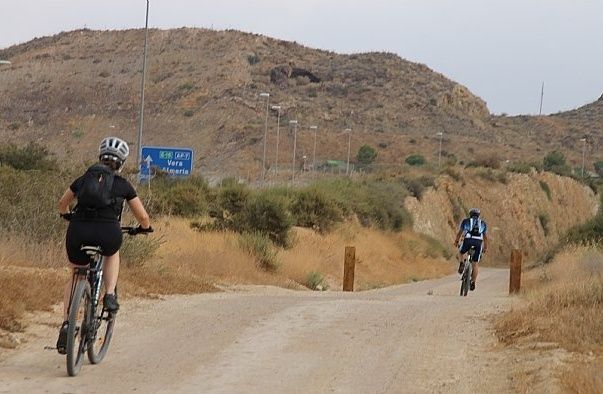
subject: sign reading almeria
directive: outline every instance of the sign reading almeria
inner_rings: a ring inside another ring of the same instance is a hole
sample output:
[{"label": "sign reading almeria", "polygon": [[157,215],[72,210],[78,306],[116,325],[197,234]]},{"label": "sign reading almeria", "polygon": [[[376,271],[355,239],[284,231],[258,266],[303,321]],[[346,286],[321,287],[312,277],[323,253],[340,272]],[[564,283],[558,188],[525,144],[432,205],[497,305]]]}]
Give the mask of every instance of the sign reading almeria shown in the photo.
[{"label": "sign reading almeria", "polygon": [[193,150],[190,148],[168,147],[164,147],[142,146],[142,160],[140,164],[140,180],[147,180],[151,178],[154,173],[162,172],[172,176],[188,176],[192,174],[193,156]]}]

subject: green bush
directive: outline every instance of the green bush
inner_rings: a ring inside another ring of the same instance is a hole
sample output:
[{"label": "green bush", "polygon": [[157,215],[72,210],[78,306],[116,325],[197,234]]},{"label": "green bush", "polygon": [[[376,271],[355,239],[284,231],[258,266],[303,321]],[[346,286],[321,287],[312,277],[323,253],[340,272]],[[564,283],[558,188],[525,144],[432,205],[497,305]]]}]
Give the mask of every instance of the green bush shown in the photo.
[{"label": "green bush", "polygon": [[318,190],[314,189],[301,190],[296,194],[290,208],[293,215],[297,226],[313,228],[321,232],[329,231],[335,223],[344,220],[341,211],[334,200],[329,198]]},{"label": "green bush", "polygon": [[245,207],[241,214],[237,219],[234,224],[236,231],[241,232],[258,232],[267,236],[271,241],[280,246],[289,247],[289,231],[293,223],[290,213],[286,210],[286,203],[284,199],[269,193],[264,192],[253,197]]},{"label": "green bush", "polygon": [[427,163],[425,159],[424,156],[423,156],[419,154],[415,154],[408,156],[405,160],[406,163],[412,166],[421,166]]},{"label": "green bush", "polygon": [[601,177],[603,177],[603,161],[598,161],[593,164],[593,165],[595,172]]},{"label": "green bush", "polygon": [[41,170],[19,170],[9,167],[0,167],[0,198],[2,202],[0,206],[0,229],[4,231],[13,232],[26,236],[36,241],[47,240],[59,240],[65,236],[66,224],[58,215],[57,202],[76,176],[65,172]]},{"label": "green bush", "polygon": [[555,167],[566,166],[566,161],[565,156],[560,152],[555,150],[546,154],[543,160],[543,166],[545,170],[550,171]]},{"label": "green bush", "polygon": [[8,144],[0,148],[0,166],[9,166],[19,170],[56,170],[58,169],[56,161],[50,157],[49,151],[44,147],[34,142],[31,142],[25,146],[20,148],[13,144]]},{"label": "green bush", "polygon": [[488,156],[483,156],[476,159],[468,163],[465,167],[482,167],[492,169],[499,169],[501,166],[501,162],[500,158],[494,155]]},{"label": "green bush", "polygon": [[257,232],[247,232],[240,235],[239,242],[240,247],[254,257],[259,267],[267,271],[275,272],[280,265],[280,263],[277,257],[278,253],[271,241],[265,234],[255,231]]},{"label": "green bush", "polygon": [[325,280],[323,274],[317,271],[312,271],[307,274],[306,279],[304,285],[308,288],[312,290],[316,290],[323,291],[328,289],[328,285]]},{"label": "green bush", "polygon": [[377,156],[377,151],[370,146],[365,144],[359,148],[358,152],[356,157],[359,165],[361,166],[365,166],[369,165],[373,163]]},{"label": "green bush", "polygon": [[[167,178],[159,178],[151,182],[151,193],[144,199],[150,212],[157,215],[174,215],[186,217],[196,217],[204,214],[208,211],[210,190],[206,182],[201,177],[193,177],[182,180]],[[142,195],[146,195],[149,192],[141,188]]]},{"label": "green bush", "polygon": [[532,172],[532,169],[538,169],[539,166],[537,166],[533,163],[521,162],[514,162],[516,163],[511,163],[506,166],[506,169],[511,172],[523,174],[528,174]]}]

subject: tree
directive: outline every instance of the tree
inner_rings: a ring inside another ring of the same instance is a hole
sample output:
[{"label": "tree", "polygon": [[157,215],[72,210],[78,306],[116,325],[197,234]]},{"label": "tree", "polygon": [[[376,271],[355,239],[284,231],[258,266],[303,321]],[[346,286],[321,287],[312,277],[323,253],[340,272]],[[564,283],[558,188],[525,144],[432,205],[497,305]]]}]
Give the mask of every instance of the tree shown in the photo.
[{"label": "tree", "polygon": [[358,152],[356,157],[359,164],[363,166],[365,166],[369,165],[373,163],[377,156],[377,152],[374,148],[370,146],[365,144],[359,148]]}]

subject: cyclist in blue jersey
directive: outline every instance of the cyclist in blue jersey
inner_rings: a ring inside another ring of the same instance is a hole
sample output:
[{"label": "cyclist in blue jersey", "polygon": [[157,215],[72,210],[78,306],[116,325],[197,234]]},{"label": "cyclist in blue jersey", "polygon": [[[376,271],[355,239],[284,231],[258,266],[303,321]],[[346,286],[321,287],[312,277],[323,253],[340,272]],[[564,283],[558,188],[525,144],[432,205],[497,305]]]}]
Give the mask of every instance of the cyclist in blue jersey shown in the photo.
[{"label": "cyclist in blue jersey", "polygon": [[[476,251],[473,256],[472,260],[474,264],[470,286],[470,290],[474,291],[478,272],[478,264],[481,258],[482,254],[486,252],[488,246],[487,225],[485,221],[480,218],[480,210],[477,208],[472,208],[469,213],[469,217],[464,219],[461,223],[455,239],[454,245],[459,247],[459,266],[458,273],[462,274],[464,267],[464,256],[473,246]],[[464,238],[460,244],[461,237]]]}]

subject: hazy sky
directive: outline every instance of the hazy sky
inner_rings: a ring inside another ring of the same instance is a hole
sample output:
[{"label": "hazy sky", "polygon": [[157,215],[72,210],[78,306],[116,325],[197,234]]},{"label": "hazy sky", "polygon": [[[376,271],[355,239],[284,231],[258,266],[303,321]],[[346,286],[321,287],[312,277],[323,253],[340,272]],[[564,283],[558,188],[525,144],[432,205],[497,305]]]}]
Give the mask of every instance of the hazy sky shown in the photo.
[{"label": "hazy sky", "polygon": [[[348,53],[381,50],[396,53],[409,60],[426,64],[431,68],[464,85],[487,102],[491,113],[534,114],[539,110],[541,83],[545,82],[543,113],[552,113],[577,107],[597,99],[603,92],[603,0],[270,0],[150,0],[150,26],[164,28],[188,26],[195,27],[231,28],[299,42],[308,46]],[[0,48],[27,41],[33,38],[83,27],[95,29],[117,29],[143,27],[146,0],[0,0]]]}]

